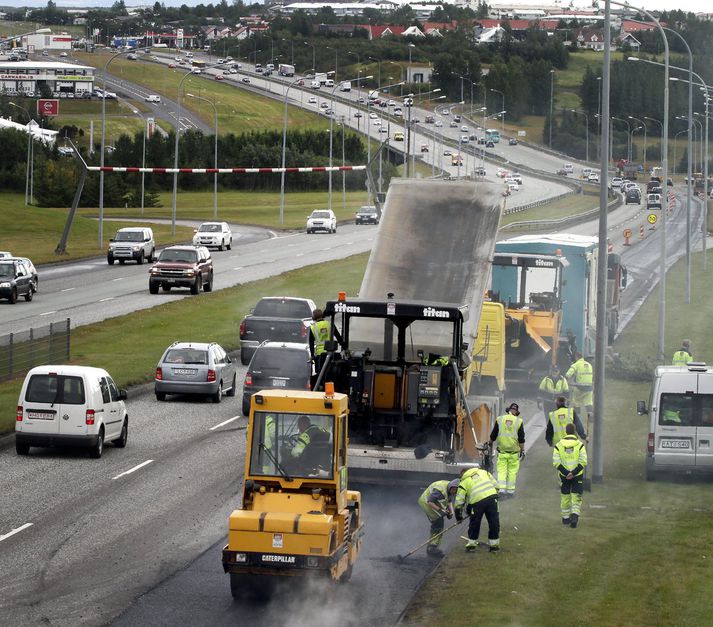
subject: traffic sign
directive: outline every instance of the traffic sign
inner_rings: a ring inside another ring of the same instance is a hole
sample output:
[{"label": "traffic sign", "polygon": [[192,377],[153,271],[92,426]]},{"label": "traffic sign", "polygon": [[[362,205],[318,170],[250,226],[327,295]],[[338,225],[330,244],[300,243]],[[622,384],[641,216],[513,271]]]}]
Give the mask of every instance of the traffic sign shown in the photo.
[{"label": "traffic sign", "polygon": [[632,231],[630,228],[626,228],[625,230],[624,228],[623,236],[626,238],[630,238],[632,235]]},{"label": "traffic sign", "polygon": [[657,221],[657,215],[652,213],[648,215],[647,219],[650,225],[655,225]]}]

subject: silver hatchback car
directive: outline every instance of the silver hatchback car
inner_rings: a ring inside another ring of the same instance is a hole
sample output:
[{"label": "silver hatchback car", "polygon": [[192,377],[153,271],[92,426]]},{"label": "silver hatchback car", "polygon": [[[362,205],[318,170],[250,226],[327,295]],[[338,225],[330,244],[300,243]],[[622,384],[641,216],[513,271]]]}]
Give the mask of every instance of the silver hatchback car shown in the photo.
[{"label": "silver hatchback car", "polygon": [[221,346],[216,343],[175,342],[166,349],[157,366],[155,374],[155,394],[158,401],[166,401],[166,394],[196,394],[210,396],[213,403],[219,403],[224,395],[235,396],[237,378],[236,367],[231,358]]}]

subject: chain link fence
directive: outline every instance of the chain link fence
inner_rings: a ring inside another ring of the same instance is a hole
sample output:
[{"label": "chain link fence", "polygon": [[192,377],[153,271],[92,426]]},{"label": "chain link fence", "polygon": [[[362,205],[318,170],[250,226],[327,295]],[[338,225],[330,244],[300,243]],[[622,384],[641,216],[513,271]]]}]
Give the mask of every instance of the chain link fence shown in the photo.
[{"label": "chain link fence", "polygon": [[61,363],[67,361],[70,355],[70,318],[66,320],[16,333],[11,333],[0,337],[0,381],[5,381],[25,373],[35,366],[52,363]]}]

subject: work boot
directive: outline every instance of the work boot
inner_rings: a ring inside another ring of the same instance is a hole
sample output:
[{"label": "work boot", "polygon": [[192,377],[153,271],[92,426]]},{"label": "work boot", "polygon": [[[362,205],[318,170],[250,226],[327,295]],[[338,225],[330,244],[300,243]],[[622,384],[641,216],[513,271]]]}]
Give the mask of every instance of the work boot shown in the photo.
[{"label": "work boot", "polygon": [[438,547],[433,545],[429,545],[427,548],[427,554],[432,557],[438,558],[442,558],[444,555],[443,551],[441,551]]},{"label": "work boot", "polygon": [[562,520],[562,524],[565,525],[570,525],[571,521],[571,518],[569,517],[563,517]]},{"label": "work boot", "polygon": [[466,544],[466,551],[471,552],[471,551],[475,551],[478,545],[478,541],[476,540],[471,540],[469,539]]},{"label": "work boot", "polygon": [[506,490],[499,490],[498,494],[499,498],[503,499],[507,498],[507,494]]},{"label": "work boot", "polygon": [[497,552],[500,550],[500,546],[498,545],[490,545],[489,548],[489,552]]},{"label": "work boot", "polygon": [[571,514],[571,518],[570,523],[571,528],[575,528],[577,527],[579,515],[577,514]]}]

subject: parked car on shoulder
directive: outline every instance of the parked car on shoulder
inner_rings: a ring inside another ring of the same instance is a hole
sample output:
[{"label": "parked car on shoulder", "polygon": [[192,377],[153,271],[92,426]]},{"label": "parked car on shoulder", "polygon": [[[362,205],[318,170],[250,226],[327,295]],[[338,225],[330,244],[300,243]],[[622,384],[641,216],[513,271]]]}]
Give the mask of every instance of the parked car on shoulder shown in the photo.
[{"label": "parked car on shoulder", "polygon": [[13,258],[0,260],[0,299],[4,299],[8,300],[10,304],[15,304],[21,295],[28,302],[32,300],[35,290],[35,286],[32,275],[27,267],[22,261]]},{"label": "parked car on shoulder", "polygon": [[362,224],[379,224],[379,215],[375,206],[366,205],[361,207],[357,212],[355,218],[355,224],[359,225]]},{"label": "parked car on shoulder", "polygon": [[168,394],[208,395],[214,403],[220,403],[223,395],[235,396],[237,388],[237,377],[236,366],[232,359],[218,343],[183,342],[174,342],[164,352],[156,367],[154,384],[155,396],[158,401],[165,401]]},{"label": "parked car on shoulder", "polygon": [[147,227],[125,227],[118,230],[114,238],[110,239],[109,247],[107,253],[107,261],[109,265],[113,265],[114,261],[118,260],[120,264],[124,264],[128,260],[136,261],[140,266],[145,260],[152,261],[155,253],[155,242],[152,229]]},{"label": "parked car on shoulder", "polygon": [[196,246],[176,245],[165,248],[160,254],[157,261],[150,270],[149,283],[149,290],[151,294],[157,294],[160,287],[163,291],[168,292],[174,287],[188,287],[193,295],[198,294],[202,288],[206,292],[211,292],[213,288],[213,263],[208,249],[202,246]]},{"label": "parked car on shoulder", "polygon": [[243,385],[242,412],[245,417],[249,414],[251,396],[256,392],[266,389],[280,389],[309,390],[312,367],[309,345],[303,343],[271,342],[263,342],[255,351],[248,366]]},{"label": "parked car on shoulder", "polygon": [[221,251],[225,249],[231,250],[233,237],[232,232],[229,226],[226,222],[206,222],[201,224],[198,228],[194,230],[193,243],[194,246],[216,247]]},{"label": "parked car on shoulder", "polygon": [[336,233],[337,229],[337,224],[336,217],[333,211],[329,209],[324,209],[320,210],[314,210],[307,219],[307,224],[306,229],[308,234],[314,233],[317,231],[324,231],[328,233]]},{"label": "parked car on shoulder", "polygon": [[126,391],[118,388],[107,371],[99,368],[71,365],[44,365],[33,368],[27,373],[18,398],[15,427],[15,442],[17,455],[28,455],[31,446],[40,447],[67,446],[88,448],[90,457],[99,459],[103,453],[105,441],[111,441],[118,449],[126,446],[128,435],[128,413],[124,402],[127,397]]}]

